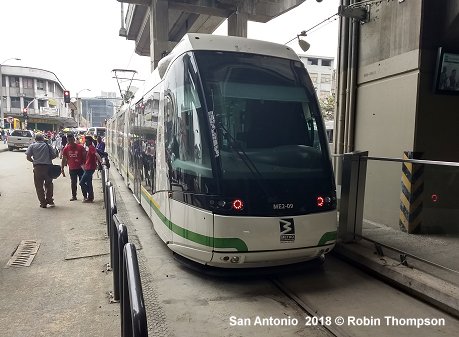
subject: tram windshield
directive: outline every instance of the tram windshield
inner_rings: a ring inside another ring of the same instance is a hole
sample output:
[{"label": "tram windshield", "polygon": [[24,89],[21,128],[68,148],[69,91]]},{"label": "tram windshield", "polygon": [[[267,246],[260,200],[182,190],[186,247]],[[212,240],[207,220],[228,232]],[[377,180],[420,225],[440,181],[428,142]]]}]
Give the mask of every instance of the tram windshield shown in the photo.
[{"label": "tram windshield", "polygon": [[328,151],[321,119],[311,86],[301,62],[297,61],[259,55],[223,52],[217,57],[211,52],[195,52],[209,112],[214,117],[218,143],[218,154],[221,159],[221,175],[223,180],[258,179],[278,180],[301,179],[306,176],[311,177],[318,177],[329,174],[329,166]]}]

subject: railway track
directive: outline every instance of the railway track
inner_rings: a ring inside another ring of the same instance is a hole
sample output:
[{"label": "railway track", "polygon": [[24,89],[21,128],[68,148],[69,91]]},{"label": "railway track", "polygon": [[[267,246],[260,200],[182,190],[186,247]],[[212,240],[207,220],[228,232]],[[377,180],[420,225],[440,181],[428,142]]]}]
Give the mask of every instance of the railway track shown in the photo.
[{"label": "railway track", "polygon": [[336,337],[349,337],[353,336],[347,333],[334,322],[340,318],[336,317],[333,319],[325,313],[321,312],[319,308],[315,306],[309,301],[307,301],[301,298],[287,287],[277,278],[271,278],[269,281],[277,288],[287,297],[292,301],[298,305],[298,307],[311,319],[306,319],[305,325],[320,326],[330,334]]}]

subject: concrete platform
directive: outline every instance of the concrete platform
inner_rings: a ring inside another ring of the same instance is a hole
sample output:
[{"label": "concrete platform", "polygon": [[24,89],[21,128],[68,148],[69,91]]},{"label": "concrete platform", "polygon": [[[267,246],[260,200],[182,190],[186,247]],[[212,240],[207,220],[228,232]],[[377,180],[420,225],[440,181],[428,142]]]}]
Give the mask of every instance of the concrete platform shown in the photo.
[{"label": "concrete platform", "polygon": [[[109,260],[109,246],[105,236],[105,216],[103,205],[100,179],[95,178],[95,202],[91,204],[83,204],[81,194],[78,201],[70,202],[70,178],[61,176],[54,181],[54,193],[56,208],[41,209],[33,185],[32,164],[26,161],[25,150],[0,153],[0,328],[0,335],[9,337],[40,336],[72,337],[79,336],[120,336],[119,304],[110,304],[108,292],[112,289],[112,274],[106,272],[106,264]],[[6,265],[22,240],[35,240],[40,244],[30,266],[10,267]],[[4,150],[4,146],[0,143],[0,150]]]}]

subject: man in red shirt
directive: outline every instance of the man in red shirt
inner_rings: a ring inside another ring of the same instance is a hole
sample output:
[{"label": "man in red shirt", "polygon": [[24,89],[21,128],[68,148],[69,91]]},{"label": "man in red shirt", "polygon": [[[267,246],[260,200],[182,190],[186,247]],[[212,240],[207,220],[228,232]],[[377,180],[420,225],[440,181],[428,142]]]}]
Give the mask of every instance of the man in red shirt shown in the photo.
[{"label": "man in red shirt", "polygon": [[[80,183],[84,174],[83,165],[85,161],[85,149],[81,144],[77,144],[73,134],[69,134],[67,137],[68,143],[64,148],[62,152],[62,157],[61,168],[63,176],[65,176],[64,167],[68,164],[69,168],[69,172],[71,180],[71,184],[72,198],[69,200],[72,201],[77,200],[77,176]],[[87,193],[86,186],[81,185],[81,188],[84,199],[87,199]]]},{"label": "man in red shirt", "polygon": [[97,163],[101,161],[101,157],[97,152],[94,146],[93,138],[90,136],[86,136],[85,141],[87,149],[85,162],[84,165],[84,174],[79,183],[81,187],[86,189],[87,193],[87,198],[82,202],[87,203],[92,203],[94,199],[94,195],[92,181],[93,175],[97,167]]}]

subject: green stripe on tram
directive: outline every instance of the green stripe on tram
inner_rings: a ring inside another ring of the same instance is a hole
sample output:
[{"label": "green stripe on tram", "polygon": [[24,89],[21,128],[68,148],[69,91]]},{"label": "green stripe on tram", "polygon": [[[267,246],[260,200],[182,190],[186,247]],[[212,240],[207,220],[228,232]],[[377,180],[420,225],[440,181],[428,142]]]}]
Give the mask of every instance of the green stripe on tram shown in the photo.
[{"label": "green stripe on tram", "polygon": [[332,231],[334,232],[327,232],[323,235],[319,241],[318,246],[321,246],[326,244],[327,242],[336,240],[337,236],[337,231]]},{"label": "green stripe on tram", "polygon": [[233,248],[240,252],[244,252],[248,251],[248,247],[244,241],[238,238],[216,238],[203,235],[186,229],[177,225],[172,222],[162,213],[153,200],[150,194],[142,187],[142,192],[146,197],[149,201],[150,205],[153,209],[162,222],[173,232],[178,235],[186,239],[199,244],[210,247],[219,248]]}]

